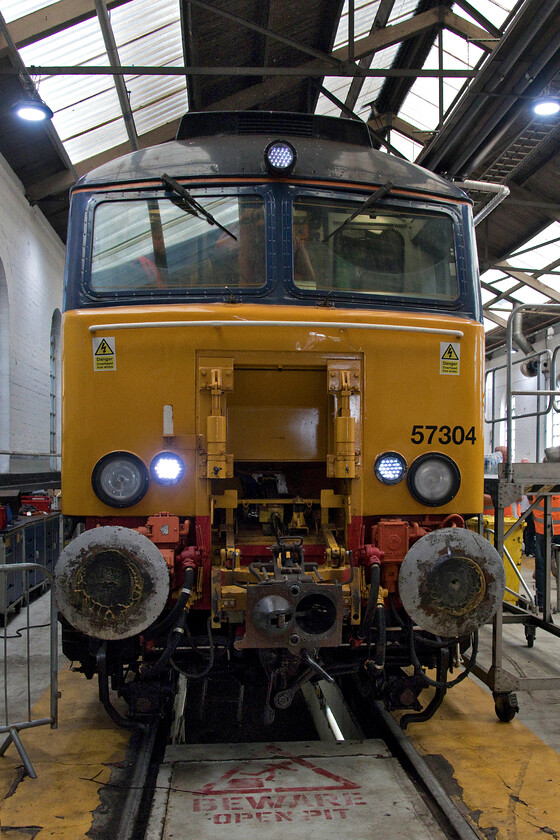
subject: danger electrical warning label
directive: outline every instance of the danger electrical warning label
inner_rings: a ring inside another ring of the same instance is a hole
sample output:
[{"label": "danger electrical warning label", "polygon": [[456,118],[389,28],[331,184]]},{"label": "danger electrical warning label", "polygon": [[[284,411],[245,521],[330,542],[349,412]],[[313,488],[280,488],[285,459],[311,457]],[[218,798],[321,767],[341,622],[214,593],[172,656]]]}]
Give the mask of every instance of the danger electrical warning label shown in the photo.
[{"label": "danger electrical warning label", "polygon": [[95,337],[93,340],[93,353],[94,371],[101,371],[116,370],[115,340],[114,337]]},{"label": "danger electrical warning label", "polygon": [[440,342],[440,374],[449,375],[459,375],[460,371],[460,344],[458,343]]}]

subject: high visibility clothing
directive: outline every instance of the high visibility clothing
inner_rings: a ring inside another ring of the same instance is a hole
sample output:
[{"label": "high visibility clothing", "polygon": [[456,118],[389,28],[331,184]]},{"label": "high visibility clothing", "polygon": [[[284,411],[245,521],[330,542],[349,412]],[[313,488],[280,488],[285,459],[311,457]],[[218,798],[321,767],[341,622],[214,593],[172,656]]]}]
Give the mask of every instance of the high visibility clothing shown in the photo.
[{"label": "high visibility clothing", "polygon": [[[516,501],[504,509],[504,516],[517,519],[521,516],[519,502]],[[492,506],[490,497],[485,494],[484,503],[483,515],[492,516],[492,518],[495,514],[494,506]]]},{"label": "high visibility clothing", "polygon": [[[553,534],[556,536],[560,535],[560,495],[554,495],[550,497],[550,506]],[[544,527],[545,523],[544,512],[544,498],[543,496],[533,510],[535,529],[536,534],[544,534]]]}]

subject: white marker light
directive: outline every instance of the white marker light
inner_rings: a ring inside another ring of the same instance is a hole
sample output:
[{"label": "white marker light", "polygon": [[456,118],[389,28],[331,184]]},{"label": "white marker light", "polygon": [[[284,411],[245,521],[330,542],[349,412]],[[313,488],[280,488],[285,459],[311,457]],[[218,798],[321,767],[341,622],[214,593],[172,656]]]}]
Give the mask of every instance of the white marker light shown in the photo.
[{"label": "white marker light", "polygon": [[267,146],[265,150],[265,159],[268,170],[273,174],[288,174],[292,172],[296,162],[296,152],[294,147],[286,141],[274,141]]},{"label": "white marker light", "polygon": [[150,471],[154,480],[162,484],[173,485],[179,482],[183,475],[185,467],[181,459],[175,454],[171,452],[165,452],[157,454],[150,465]]},{"label": "white marker light", "polygon": [[399,453],[393,452],[387,452],[377,457],[374,467],[375,474],[379,481],[385,484],[397,484],[403,479],[407,470],[406,460]]}]

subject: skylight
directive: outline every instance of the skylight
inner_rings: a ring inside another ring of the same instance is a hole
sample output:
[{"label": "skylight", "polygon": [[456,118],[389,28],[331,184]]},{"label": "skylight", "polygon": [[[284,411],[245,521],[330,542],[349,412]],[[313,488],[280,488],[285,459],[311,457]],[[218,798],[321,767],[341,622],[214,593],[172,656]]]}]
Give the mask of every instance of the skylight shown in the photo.
[{"label": "skylight", "polygon": [[[415,81],[397,116],[416,127],[420,133],[436,129],[440,121],[439,98],[439,80],[435,77],[422,77]],[[474,43],[444,29],[443,36],[443,70],[473,69],[484,55],[484,51]],[[352,110],[365,120],[369,119],[372,105],[379,95],[385,81],[384,77],[369,77],[364,80],[359,96]],[[517,0],[477,0],[476,8],[493,26],[502,27]],[[379,1],[355,0],[354,31],[356,40],[369,33],[379,7]],[[391,135],[391,144],[409,160],[414,160],[422,149],[421,142],[392,130]],[[396,0],[387,25],[395,24],[412,17],[418,7],[418,0]],[[443,83],[443,113],[447,112],[464,84],[466,79],[446,77]],[[371,69],[389,69],[393,64],[399,48],[398,44],[373,54]],[[333,93],[340,101],[345,102],[352,81],[333,77],[324,79],[324,87]],[[348,45],[348,0],[346,0],[335,41],[335,48]],[[341,109],[325,96],[321,95],[315,112],[323,114],[341,115]],[[425,69],[439,69],[439,55],[435,37],[434,46],[424,64]],[[454,13],[480,27],[480,22],[473,19],[456,3],[453,8]]]},{"label": "skylight", "polygon": [[[116,89],[111,75],[67,76],[53,76],[34,80],[41,96],[54,112],[53,123],[73,163],[78,163],[122,144],[129,144]],[[183,63],[179,3],[171,3],[167,0],[130,0],[110,11],[110,20],[122,65],[178,66]],[[107,66],[109,61],[97,16],[93,17],[22,48],[19,53],[27,66],[55,66],[61,63],[61,55],[65,65],[88,66]],[[140,135],[179,118],[187,109],[186,82],[183,76],[130,76],[124,78],[137,131]],[[0,0],[0,8],[11,4]]]}]

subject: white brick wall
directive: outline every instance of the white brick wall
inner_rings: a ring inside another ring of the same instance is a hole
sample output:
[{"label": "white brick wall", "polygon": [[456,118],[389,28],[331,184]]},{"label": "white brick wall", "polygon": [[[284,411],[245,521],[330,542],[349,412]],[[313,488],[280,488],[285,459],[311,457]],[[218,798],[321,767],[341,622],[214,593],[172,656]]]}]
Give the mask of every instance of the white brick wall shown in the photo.
[{"label": "white brick wall", "polygon": [[[23,187],[0,155],[0,331],[0,351],[9,343],[8,370],[0,364],[0,449],[21,453],[44,453],[50,450],[50,332],[53,312],[62,308],[62,293],[64,269],[64,246],[38,209],[30,206],[25,197]],[[28,472],[49,470],[49,459],[13,456],[9,459],[0,455],[0,472]],[[6,339],[6,328],[9,324],[9,340]],[[3,275],[6,279],[3,293]]]}]

